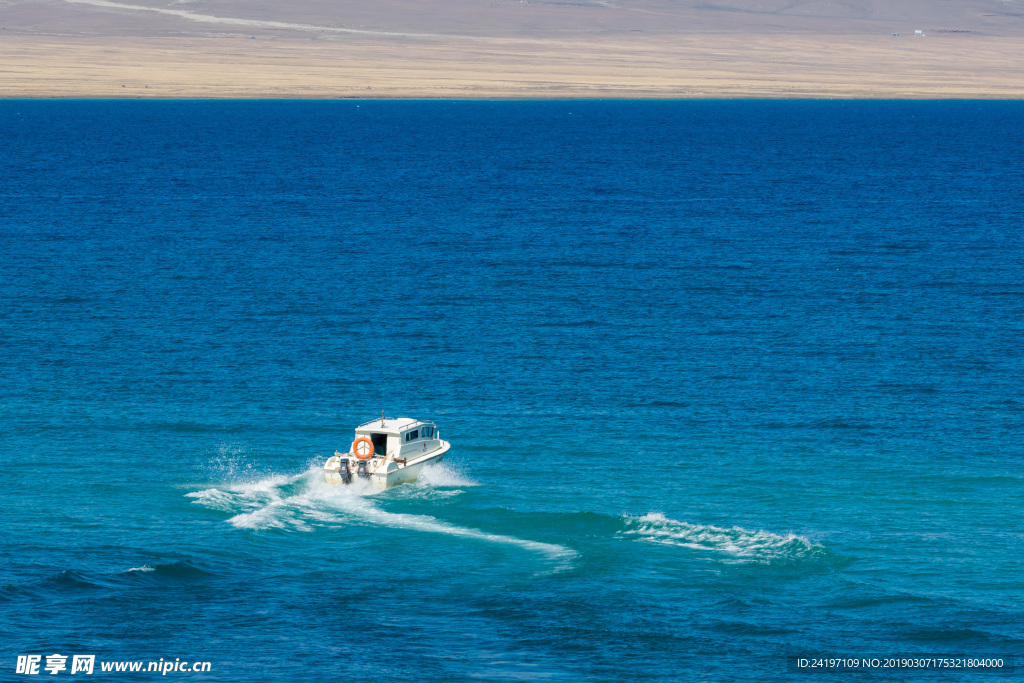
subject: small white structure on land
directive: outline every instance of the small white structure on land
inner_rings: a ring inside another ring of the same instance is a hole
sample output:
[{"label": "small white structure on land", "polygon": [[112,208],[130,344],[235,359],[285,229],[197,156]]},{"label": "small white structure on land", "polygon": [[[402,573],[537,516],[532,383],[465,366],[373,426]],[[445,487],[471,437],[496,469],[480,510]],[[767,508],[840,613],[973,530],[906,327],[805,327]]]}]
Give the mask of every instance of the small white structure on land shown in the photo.
[{"label": "small white structure on land", "polygon": [[922,30],[915,30],[915,36],[919,36],[923,37],[925,35]]}]

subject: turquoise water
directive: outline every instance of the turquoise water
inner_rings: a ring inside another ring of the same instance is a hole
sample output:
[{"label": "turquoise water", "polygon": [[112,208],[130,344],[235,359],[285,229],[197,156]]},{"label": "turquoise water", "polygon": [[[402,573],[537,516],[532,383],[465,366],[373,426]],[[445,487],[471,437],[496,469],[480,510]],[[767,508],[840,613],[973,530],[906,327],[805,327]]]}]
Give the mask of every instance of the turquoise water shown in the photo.
[{"label": "turquoise water", "polygon": [[[0,107],[0,461],[4,470],[0,530],[0,679],[33,680],[15,672],[18,655],[93,654],[101,661],[203,660],[210,672],[166,674],[196,680],[592,681],[769,680],[815,678],[786,668],[792,656],[1024,655],[1022,322],[1024,318],[1024,104],[994,102],[202,102],[2,101]],[[451,458],[416,483],[381,493],[323,485],[318,468],[335,449],[347,449],[354,426],[381,413],[436,419]],[[857,680],[967,680],[977,672],[874,671]],[[96,680],[154,679],[155,673],[101,673]]]}]

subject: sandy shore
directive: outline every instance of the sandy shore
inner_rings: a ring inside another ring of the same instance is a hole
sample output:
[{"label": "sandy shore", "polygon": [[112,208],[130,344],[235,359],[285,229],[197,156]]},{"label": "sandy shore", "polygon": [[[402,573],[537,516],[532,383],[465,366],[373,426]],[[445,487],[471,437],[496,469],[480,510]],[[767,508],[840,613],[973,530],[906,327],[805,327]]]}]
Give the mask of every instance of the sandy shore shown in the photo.
[{"label": "sandy shore", "polygon": [[347,35],[332,38],[240,36],[60,37],[3,34],[0,38],[0,97],[259,98],[718,98],[749,97],[866,98],[1024,98],[1024,42],[1020,38],[951,33],[918,37],[807,35],[686,35],[576,40],[452,39]]}]

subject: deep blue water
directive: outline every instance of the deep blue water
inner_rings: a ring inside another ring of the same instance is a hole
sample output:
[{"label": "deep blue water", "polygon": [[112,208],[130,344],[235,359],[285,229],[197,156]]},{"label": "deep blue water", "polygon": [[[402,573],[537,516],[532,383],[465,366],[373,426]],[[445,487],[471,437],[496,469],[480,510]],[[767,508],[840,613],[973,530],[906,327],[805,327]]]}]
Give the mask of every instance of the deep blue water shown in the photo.
[{"label": "deep blue water", "polygon": [[[14,673],[18,654],[95,654],[98,660],[207,660],[211,672],[163,677],[209,681],[655,681],[812,680],[815,675],[787,673],[788,655],[1024,655],[1024,238],[1024,102],[270,102],[2,101],[0,110],[0,680],[34,680]],[[317,469],[334,449],[348,447],[353,426],[381,413],[434,418],[452,447],[451,461],[417,483],[376,494],[324,486]],[[967,680],[979,674],[889,671],[854,675],[857,680]],[[156,674],[100,674],[98,680],[154,680]]]}]

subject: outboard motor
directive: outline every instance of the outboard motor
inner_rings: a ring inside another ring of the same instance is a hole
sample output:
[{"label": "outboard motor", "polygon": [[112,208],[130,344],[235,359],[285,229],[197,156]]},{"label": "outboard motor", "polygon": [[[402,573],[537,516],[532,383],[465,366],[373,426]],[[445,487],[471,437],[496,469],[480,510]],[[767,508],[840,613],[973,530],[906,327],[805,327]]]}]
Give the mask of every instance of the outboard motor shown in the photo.
[{"label": "outboard motor", "polygon": [[358,477],[363,478],[369,478],[370,474],[367,469],[367,463],[363,460],[359,460],[357,463],[357,473]]},{"label": "outboard motor", "polygon": [[352,480],[352,475],[349,466],[349,459],[345,458],[339,459],[339,469],[338,473],[341,479],[344,484],[350,484]]}]

